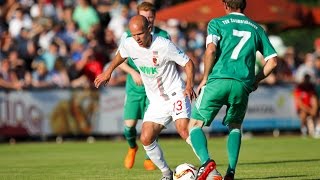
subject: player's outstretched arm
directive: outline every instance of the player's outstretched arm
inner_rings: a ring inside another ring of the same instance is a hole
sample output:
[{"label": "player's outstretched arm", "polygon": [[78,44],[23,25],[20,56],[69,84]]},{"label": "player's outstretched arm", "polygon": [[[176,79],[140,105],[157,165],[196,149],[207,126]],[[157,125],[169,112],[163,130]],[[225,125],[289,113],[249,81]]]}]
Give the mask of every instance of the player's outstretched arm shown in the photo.
[{"label": "player's outstretched arm", "polygon": [[95,87],[98,88],[103,82],[106,85],[110,79],[111,75],[115,68],[119,66],[119,65],[125,61],[125,59],[121,57],[120,53],[117,53],[115,57],[113,59],[108,67],[104,72],[100,74],[95,78],[94,83]]},{"label": "player's outstretched arm", "polygon": [[191,101],[196,98],[196,93],[195,93],[193,88],[194,86],[194,65],[192,60],[190,58],[189,60],[186,64],[185,67],[184,67],[187,78],[186,81],[186,88],[184,94],[189,97]]}]

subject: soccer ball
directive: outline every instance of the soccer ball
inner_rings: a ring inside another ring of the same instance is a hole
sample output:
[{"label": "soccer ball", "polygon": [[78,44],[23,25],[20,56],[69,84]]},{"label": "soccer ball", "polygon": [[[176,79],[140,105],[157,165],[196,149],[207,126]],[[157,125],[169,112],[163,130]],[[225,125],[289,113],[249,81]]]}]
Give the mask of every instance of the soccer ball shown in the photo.
[{"label": "soccer ball", "polygon": [[175,168],[173,176],[173,180],[195,180],[197,175],[197,168],[193,165],[188,163],[184,163],[179,165]]}]

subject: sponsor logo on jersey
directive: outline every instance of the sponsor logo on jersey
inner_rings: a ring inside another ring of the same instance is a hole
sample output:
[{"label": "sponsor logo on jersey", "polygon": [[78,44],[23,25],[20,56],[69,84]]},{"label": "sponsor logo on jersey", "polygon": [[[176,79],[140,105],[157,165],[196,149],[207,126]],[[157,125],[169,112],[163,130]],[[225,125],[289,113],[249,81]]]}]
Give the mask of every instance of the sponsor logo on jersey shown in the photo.
[{"label": "sponsor logo on jersey", "polygon": [[139,68],[141,72],[143,72],[145,74],[150,75],[154,75],[158,74],[157,68],[156,67],[152,67],[140,66]]}]

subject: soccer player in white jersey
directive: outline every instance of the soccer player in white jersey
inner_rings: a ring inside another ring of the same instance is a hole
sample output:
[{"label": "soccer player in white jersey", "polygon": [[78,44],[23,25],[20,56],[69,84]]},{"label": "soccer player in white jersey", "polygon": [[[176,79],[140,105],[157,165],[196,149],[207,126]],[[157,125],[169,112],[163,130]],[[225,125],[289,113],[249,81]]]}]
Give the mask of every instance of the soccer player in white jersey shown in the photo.
[{"label": "soccer player in white jersey", "polygon": [[[94,83],[97,88],[103,83],[107,83],[110,78],[112,71],[118,66],[125,61],[126,57],[131,57],[133,61],[138,68],[145,86],[146,92],[150,103],[144,117],[141,132],[140,139],[147,154],[153,162],[162,172],[162,180],[171,180],[173,174],[165,160],[161,149],[156,140],[161,131],[173,120],[177,131],[185,141],[188,137],[188,126],[191,109],[191,101],[196,95],[193,89],[194,73],[194,66],[192,60],[169,40],[162,37],[151,35],[151,28],[148,21],[144,16],[137,15],[132,17],[129,23],[129,28],[133,37],[126,38],[119,48],[119,51],[112,61],[108,69],[96,77]],[[181,78],[176,68],[176,64],[183,66],[187,76],[186,84]]]},{"label": "soccer player in white jersey", "polygon": [[[124,129],[123,134],[129,145],[128,151],[125,157],[124,164],[125,168],[130,169],[132,168],[135,162],[135,157],[138,149],[138,145],[136,141],[137,137],[137,131],[136,127],[138,120],[143,119],[146,110],[149,104],[149,100],[147,97],[144,85],[143,85],[139,70],[133,62],[132,58],[128,58],[125,63],[123,63],[118,67],[127,73],[126,86],[125,84],[126,93],[123,118],[124,120]],[[171,39],[170,38],[169,34],[165,31],[154,25],[156,14],[156,10],[155,6],[151,3],[146,1],[141,3],[137,7],[137,13],[146,17],[152,30],[151,34],[154,35],[163,37],[167,39]],[[146,154],[143,164],[146,170],[153,170],[158,169]],[[127,38],[132,36],[130,31],[128,30],[121,36],[121,41]]]}]

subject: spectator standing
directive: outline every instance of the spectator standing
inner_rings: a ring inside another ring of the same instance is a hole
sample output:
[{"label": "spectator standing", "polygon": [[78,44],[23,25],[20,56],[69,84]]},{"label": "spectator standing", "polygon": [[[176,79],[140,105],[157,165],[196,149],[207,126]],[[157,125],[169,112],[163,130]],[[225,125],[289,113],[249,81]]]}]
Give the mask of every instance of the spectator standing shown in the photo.
[{"label": "spectator standing", "polygon": [[55,62],[54,69],[52,73],[52,80],[55,85],[60,88],[65,88],[70,86],[70,80],[67,71],[65,63],[65,61],[62,57],[58,57]]},{"label": "spectator standing", "polygon": [[21,59],[19,55],[17,50],[11,50],[8,56],[8,59],[10,63],[10,70],[13,71],[16,76],[17,80],[24,84],[22,85],[25,87],[26,87],[30,85],[31,81],[31,74],[26,69],[25,61]]},{"label": "spectator standing", "polygon": [[19,81],[19,80],[16,73],[11,69],[10,68],[10,61],[6,58],[1,61],[0,62],[0,88],[8,89],[10,90],[12,89],[17,90],[21,90],[23,87],[23,82]]},{"label": "spectator standing", "polygon": [[30,29],[32,25],[32,22],[30,17],[26,14],[24,12],[22,8],[17,8],[14,13],[14,15],[11,20],[10,18],[9,25],[9,29],[10,35],[14,38],[15,38],[19,35],[22,28]]},{"label": "spectator standing", "polygon": [[295,79],[297,83],[301,83],[304,79],[305,74],[309,74],[310,77],[312,82],[314,83],[316,78],[316,73],[314,67],[315,59],[312,53],[308,53],[304,56],[304,60],[302,64],[300,64],[296,71],[295,75]]},{"label": "spectator standing", "polygon": [[53,71],[55,62],[57,57],[59,56],[59,47],[57,43],[53,42],[50,45],[48,50],[46,50],[41,54],[40,55],[40,59],[44,61],[46,65],[47,69],[49,72]]},{"label": "spectator standing", "polygon": [[15,45],[14,39],[12,37],[9,33],[8,31],[4,31],[1,35],[0,53],[0,57],[4,57],[8,56],[8,55],[10,51],[10,50],[14,49]]},{"label": "spectator standing", "polygon": [[90,5],[90,1],[88,0],[77,0],[78,3],[75,8],[72,17],[73,15],[73,20],[78,24],[81,31],[85,34],[89,33],[89,32],[93,27],[93,29],[98,28],[100,22],[98,14],[96,10]]},{"label": "spectator standing", "polygon": [[287,47],[287,48],[283,57],[279,59],[278,65],[276,70],[277,80],[278,82],[283,83],[294,83],[295,81],[295,75],[298,65],[300,65],[301,61],[297,56],[296,54],[296,50],[291,46]]},{"label": "spectator standing", "polygon": [[[315,62],[316,81],[315,86],[318,99],[319,109],[320,112],[320,56],[317,56]],[[320,113],[319,111],[316,119],[316,122],[315,127],[316,125],[315,132],[315,138],[320,138]]]},{"label": "spectator standing", "polygon": [[36,19],[37,18],[44,17],[52,19],[56,18],[57,14],[57,11],[56,11],[54,6],[53,3],[49,2],[46,0],[37,0],[37,3],[35,3],[31,6],[30,10],[30,14],[32,18]]},{"label": "spectator standing", "polygon": [[54,87],[54,83],[53,83],[51,74],[48,72],[46,64],[42,61],[35,63],[35,71],[33,71],[32,76],[32,87],[35,88],[50,88]]},{"label": "spectator standing", "polygon": [[114,14],[111,19],[108,25],[108,29],[112,30],[117,40],[117,44],[119,44],[119,42],[123,33],[124,33],[127,28],[128,21],[129,15],[129,10],[127,6],[122,6],[121,9],[121,13],[119,14]]}]

